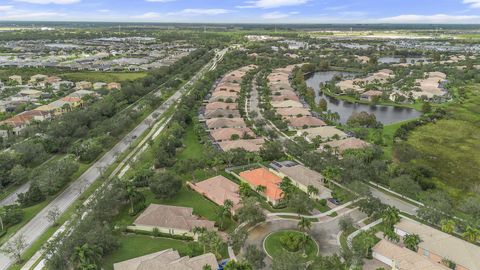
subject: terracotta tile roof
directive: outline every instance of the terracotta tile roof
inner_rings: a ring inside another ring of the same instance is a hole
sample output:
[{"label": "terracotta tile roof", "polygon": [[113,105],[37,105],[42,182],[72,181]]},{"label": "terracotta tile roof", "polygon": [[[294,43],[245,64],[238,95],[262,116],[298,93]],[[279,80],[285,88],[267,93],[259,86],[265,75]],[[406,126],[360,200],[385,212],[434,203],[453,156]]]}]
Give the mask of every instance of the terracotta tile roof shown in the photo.
[{"label": "terracotta tile roof", "polygon": [[229,110],[221,109],[217,109],[215,110],[209,110],[205,111],[204,115],[206,119],[225,117],[230,117],[237,118],[241,117],[240,112],[237,110]]},{"label": "terracotta tile roof", "polygon": [[307,116],[311,116],[311,112],[308,109],[304,108],[278,108],[277,107],[276,112],[282,116],[287,117],[295,117],[298,115]]},{"label": "terracotta tile roof", "polygon": [[438,263],[434,263],[423,256],[404,247],[398,246],[386,240],[382,240],[373,247],[372,251],[377,254],[387,258],[395,262],[396,269],[401,270],[445,270],[450,269]]},{"label": "terracotta tile roof", "polygon": [[244,118],[214,118],[206,120],[206,124],[209,129],[228,128],[242,128],[246,127],[246,125],[243,119]]},{"label": "terracotta tile roof", "polygon": [[243,139],[232,141],[226,141],[220,142],[218,143],[220,147],[223,151],[228,151],[234,149],[240,148],[250,152],[259,152],[264,142],[264,138],[258,138],[256,139]]},{"label": "terracotta tile roof", "polygon": [[303,104],[298,101],[290,100],[285,100],[281,101],[275,101],[271,102],[271,105],[275,108],[302,108],[303,106]]},{"label": "terracotta tile roof", "polygon": [[232,210],[238,209],[240,205],[241,198],[239,194],[239,185],[231,181],[223,176],[219,175],[197,183],[193,183],[189,182],[188,185],[193,189],[219,205],[223,205],[226,199],[233,201],[233,205]]},{"label": "terracotta tile roof", "polygon": [[77,103],[83,101],[79,98],[78,97],[66,96],[67,97],[63,97],[61,100],[66,102],[75,103]]},{"label": "terracotta tile roof", "polygon": [[218,265],[214,253],[207,253],[196,257],[190,258],[188,256],[184,257],[180,257],[179,253],[175,250],[171,249],[161,251],[114,264],[114,270],[202,270],[205,265],[210,265],[212,269],[217,269]]},{"label": "terracotta tile roof", "polygon": [[283,197],[281,189],[280,190],[279,185],[283,180],[277,175],[271,172],[267,169],[262,167],[257,169],[244,171],[239,174],[244,180],[248,182],[256,188],[261,185],[266,187],[265,195],[269,198],[274,201],[281,199]]},{"label": "terracotta tile roof", "polygon": [[230,110],[237,109],[237,104],[235,103],[216,102],[215,102],[211,102],[206,105],[206,110],[226,109],[232,109]]},{"label": "terracotta tile roof", "polygon": [[418,246],[423,249],[428,250],[432,255],[432,253],[441,257],[449,259],[455,262],[458,266],[462,266],[462,269],[468,269],[472,270],[476,269],[480,269],[480,247],[461,239],[426,225],[410,219],[402,218],[400,222],[395,225],[395,228],[410,234],[418,234],[423,241]]},{"label": "terracotta tile roof", "polygon": [[302,117],[295,117],[287,118],[288,123],[289,121],[289,126],[297,128],[301,128],[305,126],[310,127],[317,127],[326,126],[326,123],[320,119],[310,116],[304,116]]},{"label": "terracotta tile roof", "polygon": [[255,135],[251,129],[249,128],[221,128],[223,129],[212,130],[210,134],[212,136],[215,141],[222,141],[231,140],[232,135],[237,134],[241,138],[243,137],[245,133],[253,137],[255,137]]},{"label": "terracotta tile roof", "polygon": [[193,215],[193,208],[174,206],[166,205],[150,204],[146,210],[135,220],[133,224],[140,226],[146,226],[164,228],[168,228],[179,229],[189,231],[196,227],[203,227],[207,229],[214,229],[215,222],[207,220],[200,220],[197,216]]},{"label": "terracotta tile roof", "polygon": [[344,139],[328,142],[320,144],[320,148],[322,148],[322,150],[325,145],[328,145],[333,148],[337,148],[340,153],[340,154],[349,149],[360,149],[365,148],[370,146],[370,144],[360,139],[352,137]]}]

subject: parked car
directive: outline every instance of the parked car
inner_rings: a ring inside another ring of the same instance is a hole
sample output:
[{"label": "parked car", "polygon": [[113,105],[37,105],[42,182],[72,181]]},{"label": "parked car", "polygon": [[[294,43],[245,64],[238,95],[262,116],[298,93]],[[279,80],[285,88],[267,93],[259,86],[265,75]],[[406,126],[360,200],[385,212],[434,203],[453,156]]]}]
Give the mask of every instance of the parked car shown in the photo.
[{"label": "parked car", "polygon": [[327,200],[336,205],[340,205],[341,203],[338,199],[334,198],[330,198]]}]

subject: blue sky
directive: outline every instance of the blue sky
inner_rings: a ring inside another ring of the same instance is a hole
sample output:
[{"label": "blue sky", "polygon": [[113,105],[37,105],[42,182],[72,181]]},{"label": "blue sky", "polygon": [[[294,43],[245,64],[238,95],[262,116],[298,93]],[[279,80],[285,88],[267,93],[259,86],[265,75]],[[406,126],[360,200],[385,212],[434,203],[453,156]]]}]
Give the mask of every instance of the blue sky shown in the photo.
[{"label": "blue sky", "polygon": [[45,20],[68,21],[127,21],[150,22],[176,22],[247,23],[480,23],[480,0],[0,0],[0,20]]}]

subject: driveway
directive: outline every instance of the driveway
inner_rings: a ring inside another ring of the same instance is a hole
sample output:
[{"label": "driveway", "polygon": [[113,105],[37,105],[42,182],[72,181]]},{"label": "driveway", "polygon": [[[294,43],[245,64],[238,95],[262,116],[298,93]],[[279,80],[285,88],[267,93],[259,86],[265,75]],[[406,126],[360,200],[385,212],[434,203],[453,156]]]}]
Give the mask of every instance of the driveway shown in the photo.
[{"label": "driveway", "polygon": [[[340,251],[340,247],[337,241],[337,236],[340,231],[338,223],[340,216],[323,221],[311,223],[313,224],[309,232],[310,236],[318,243],[320,255],[329,255],[338,254]],[[250,230],[245,245],[245,247],[249,245],[255,245],[261,250],[263,250],[263,242],[266,236],[272,232],[283,230],[298,230],[298,220],[284,219],[276,217],[269,217],[266,222],[259,225]],[[366,217],[366,215],[358,210],[356,209],[347,214],[353,218],[354,222],[358,222]],[[267,257],[265,261],[267,265],[266,269],[270,269],[272,261]]]}]

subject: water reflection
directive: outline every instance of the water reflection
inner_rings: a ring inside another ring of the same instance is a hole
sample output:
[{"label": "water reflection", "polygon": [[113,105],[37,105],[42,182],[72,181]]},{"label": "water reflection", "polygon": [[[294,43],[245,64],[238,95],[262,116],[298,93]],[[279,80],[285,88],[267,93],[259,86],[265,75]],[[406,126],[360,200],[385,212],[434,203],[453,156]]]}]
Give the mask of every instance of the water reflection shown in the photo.
[{"label": "water reflection", "polygon": [[316,102],[318,103],[321,98],[326,98],[328,109],[339,114],[341,123],[345,123],[352,114],[352,113],[364,111],[375,114],[377,120],[385,124],[397,122],[419,117],[421,113],[413,109],[400,107],[377,105],[373,105],[354,103],[349,102],[337,99],[333,97],[325,97],[320,90],[320,83],[324,83],[330,81],[337,75],[341,75],[345,77],[353,77],[355,74],[343,72],[328,71],[324,72],[318,72],[309,77],[306,82],[309,87],[313,88],[316,96]]}]

